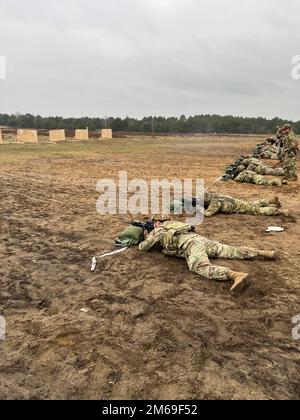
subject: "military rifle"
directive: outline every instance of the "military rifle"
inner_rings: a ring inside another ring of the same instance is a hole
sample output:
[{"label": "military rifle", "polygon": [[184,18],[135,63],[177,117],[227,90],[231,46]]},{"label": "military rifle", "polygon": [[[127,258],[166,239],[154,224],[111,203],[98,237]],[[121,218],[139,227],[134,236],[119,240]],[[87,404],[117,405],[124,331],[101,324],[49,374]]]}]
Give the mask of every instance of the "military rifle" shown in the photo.
[{"label": "military rifle", "polygon": [[133,220],[129,223],[133,226],[141,228],[144,230],[147,230],[149,233],[154,230],[154,223],[155,222],[151,221],[144,222],[136,221]]}]

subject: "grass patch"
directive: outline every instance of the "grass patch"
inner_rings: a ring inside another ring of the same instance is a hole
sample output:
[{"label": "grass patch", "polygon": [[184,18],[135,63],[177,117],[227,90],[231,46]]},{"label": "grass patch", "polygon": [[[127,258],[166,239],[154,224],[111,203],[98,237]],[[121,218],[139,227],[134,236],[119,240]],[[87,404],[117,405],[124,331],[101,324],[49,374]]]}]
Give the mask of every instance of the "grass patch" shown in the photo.
[{"label": "grass patch", "polygon": [[114,153],[143,153],[155,151],[158,145],[162,145],[161,140],[157,139],[141,138],[139,139],[116,139],[112,141],[105,141],[101,142],[97,141],[91,141],[83,143],[74,143],[68,142],[56,144],[49,143],[31,144],[9,144],[0,146],[0,164],[5,164],[17,161],[35,158],[76,157],[82,157],[82,159],[93,156],[94,155]]}]

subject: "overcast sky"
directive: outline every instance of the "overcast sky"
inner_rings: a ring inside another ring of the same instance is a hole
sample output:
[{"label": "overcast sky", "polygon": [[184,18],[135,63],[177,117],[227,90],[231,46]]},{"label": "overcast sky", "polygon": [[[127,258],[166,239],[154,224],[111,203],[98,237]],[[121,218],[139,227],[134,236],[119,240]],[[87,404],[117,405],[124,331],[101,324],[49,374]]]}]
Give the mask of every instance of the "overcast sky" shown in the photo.
[{"label": "overcast sky", "polygon": [[209,113],[272,117],[277,116],[296,120],[300,120],[299,105],[300,82],[291,78],[292,57],[300,54],[300,0],[185,0],[0,0],[0,54],[7,58],[7,80],[0,80],[0,113],[26,112],[43,115],[80,116],[117,116],[172,115]]}]

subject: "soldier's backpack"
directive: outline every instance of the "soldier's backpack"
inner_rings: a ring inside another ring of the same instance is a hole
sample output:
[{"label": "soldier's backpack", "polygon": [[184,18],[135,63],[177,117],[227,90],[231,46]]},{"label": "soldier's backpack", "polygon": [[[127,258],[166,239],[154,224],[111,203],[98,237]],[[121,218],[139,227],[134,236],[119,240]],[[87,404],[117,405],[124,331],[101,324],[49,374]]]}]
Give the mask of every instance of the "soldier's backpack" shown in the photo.
[{"label": "soldier's backpack", "polygon": [[132,226],[128,226],[115,240],[115,245],[121,247],[131,247],[137,245],[143,241],[144,239],[144,230],[141,228]]},{"label": "soldier's backpack", "polygon": [[176,242],[176,236],[187,233],[191,232],[193,230],[192,226],[186,223],[181,222],[177,221],[166,221],[168,222],[164,222],[162,226],[167,230],[167,232],[164,236],[163,241],[164,248],[168,251],[174,251],[177,249]]}]

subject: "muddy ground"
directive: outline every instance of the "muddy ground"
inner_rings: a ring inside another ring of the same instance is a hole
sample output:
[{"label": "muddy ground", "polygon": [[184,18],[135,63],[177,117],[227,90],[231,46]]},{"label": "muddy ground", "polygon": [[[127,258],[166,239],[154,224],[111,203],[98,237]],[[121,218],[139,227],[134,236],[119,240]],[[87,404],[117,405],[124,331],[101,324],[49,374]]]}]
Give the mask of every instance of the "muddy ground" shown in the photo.
[{"label": "muddy ground", "polygon": [[[256,142],[253,138],[219,138],[120,139],[109,143],[70,144],[29,146],[15,145],[0,145],[0,314],[5,316],[7,323],[7,340],[0,342],[0,398],[6,399],[300,399],[300,342],[292,339],[292,318],[300,313],[299,290],[300,249],[299,204],[299,183],[294,183],[281,189],[239,184],[232,182],[218,184],[215,189],[238,197],[253,199],[278,195],[286,207],[294,209],[294,218],[221,215],[207,221],[199,229],[200,233],[230,244],[255,246],[280,251],[280,260],[273,262],[262,261],[252,262],[216,262],[238,270],[251,272],[250,280],[245,292],[232,297],[228,292],[230,285],[205,280],[189,272],[184,261],[164,258],[158,251],[143,255],[135,248],[120,256],[105,260],[94,274],[90,272],[91,257],[110,248],[112,239],[125,227],[124,218],[117,216],[103,217],[96,213],[96,182],[103,177],[117,179],[119,170],[127,170],[130,178],[204,178],[208,184],[216,179],[224,167],[241,153],[251,150]],[[274,224],[286,228],[282,234],[266,234],[263,229]],[[89,313],[80,312],[80,308],[89,308]]]}]

